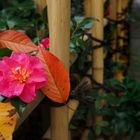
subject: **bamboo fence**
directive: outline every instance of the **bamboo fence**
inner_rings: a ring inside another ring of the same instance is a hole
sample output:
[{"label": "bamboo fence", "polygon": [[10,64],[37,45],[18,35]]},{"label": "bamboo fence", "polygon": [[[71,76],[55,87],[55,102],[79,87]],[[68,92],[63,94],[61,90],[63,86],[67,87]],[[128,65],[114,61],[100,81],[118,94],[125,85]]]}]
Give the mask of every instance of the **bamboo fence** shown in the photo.
[{"label": "bamboo fence", "polygon": [[[37,12],[41,12],[43,8],[47,5],[48,13],[49,29],[50,47],[50,51],[55,55],[63,62],[69,72],[69,58],[70,60],[69,54],[70,32],[70,13],[71,1],[69,0],[35,0],[37,7]],[[61,107],[52,107],[51,112],[51,128],[47,130],[47,131],[43,138],[47,138],[53,140],[70,140],[70,134],[68,129],[69,123],[74,113],[74,111],[69,109],[66,105]],[[84,0],[84,6],[85,16],[88,17],[93,17],[98,20],[94,20],[94,26],[91,31],[92,35],[96,38],[100,40],[104,40],[104,0]],[[103,84],[104,66],[104,51],[102,47],[97,49],[92,52],[92,78],[97,82]],[[123,10],[127,8],[129,1],[130,0],[110,0],[111,7],[111,11],[109,17],[110,19],[115,20],[115,21],[119,19],[120,20],[125,17],[120,16]],[[28,105],[25,111],[22,116],[19,120],[17,127],[18,128],[22,123],[30,114],[42,100],[45,96],[40,93],[36,101]],[[126,34],[121,30],[123,25],[118,24],[117,26],[117,30],[113,33],[114,43],[112,47],[112,48],[116,49],[119,46],[123,46],[124,41],[120,40],[119,40],[117,45],[117,36],[125,36]],[[73,101],[71,100],[68,104],[69,106],[75,110],[77,109],[78,103],[77,101]],[[102,116],[96,116],[94,122],[96,124],[100,123],[102,120]],[[82,136],[81,140],[87,140],[88,135],[89,131],[85,131]],[[96,46],[97,45],[102,45],[94,40],[92,45]],[[101,107],[104,105],[104,101],[101,101],[100,105]],[[103,138],[98,136],[97,140],[101,140]],[[119,53],[117,56],[117,60],[119,59],[120,55]],[[102,94],[102,92],[98,94]]]}]

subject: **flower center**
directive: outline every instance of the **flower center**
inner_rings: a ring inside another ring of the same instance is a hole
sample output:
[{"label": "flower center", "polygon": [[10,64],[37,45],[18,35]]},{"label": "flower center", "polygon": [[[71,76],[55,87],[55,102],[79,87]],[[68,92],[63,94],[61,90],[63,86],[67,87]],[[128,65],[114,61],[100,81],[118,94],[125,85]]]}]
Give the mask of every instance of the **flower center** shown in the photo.
[{"label": "flower center", "polygon": [[19,66],[20,67],[13,68],[12,71],[12,75],[13,79],[19,81],[21,83],[25,83],[27,79],[29,76],[29,74],[26,69],[23,68]]}]

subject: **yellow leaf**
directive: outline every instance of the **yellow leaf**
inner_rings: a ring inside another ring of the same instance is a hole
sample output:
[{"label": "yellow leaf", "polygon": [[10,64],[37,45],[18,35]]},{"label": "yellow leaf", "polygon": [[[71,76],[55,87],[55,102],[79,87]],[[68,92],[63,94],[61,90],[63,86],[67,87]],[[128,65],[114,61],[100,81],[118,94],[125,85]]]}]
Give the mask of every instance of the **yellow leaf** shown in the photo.
[{"label": "yellow leaf", "polygon": [[17,119],[16,109],[11,105],[6,103],[0,103],[0,140],[12,140],[12,135],[14,131],[16,125]]}]

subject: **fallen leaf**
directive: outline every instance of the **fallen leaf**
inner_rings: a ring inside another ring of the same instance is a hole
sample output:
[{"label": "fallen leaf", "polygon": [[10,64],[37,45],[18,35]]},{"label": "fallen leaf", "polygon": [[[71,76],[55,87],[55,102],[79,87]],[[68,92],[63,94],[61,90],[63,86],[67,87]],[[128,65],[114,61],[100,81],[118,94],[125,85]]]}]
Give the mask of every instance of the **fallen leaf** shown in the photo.
[{"label": "fallen leaf", "polygon": [[6,103],[0,103],[0,140],[12,140],[12,135],[14,131],[16,125],[17,119],[16,109],[11,105]]}]

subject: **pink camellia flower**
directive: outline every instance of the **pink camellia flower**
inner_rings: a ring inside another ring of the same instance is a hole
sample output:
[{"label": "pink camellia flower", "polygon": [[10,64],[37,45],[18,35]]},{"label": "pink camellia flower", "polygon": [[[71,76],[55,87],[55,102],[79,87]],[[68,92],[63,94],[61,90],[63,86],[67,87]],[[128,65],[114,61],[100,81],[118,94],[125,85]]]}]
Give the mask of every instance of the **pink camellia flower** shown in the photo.
[{"label": "pink camellia flower", "polygon": [[40,47],[44,48],[49,49],[49,43],[50,45],[49,38],[46,38],[42,40],[40,46]]},{"label": "pink camellia flower", "polygon": [[0,96],[8,97],[9,98],[18,97],[23,101],[26,103],[29,103],[35,99],[36,95],[36,90],[42,87],[46,84],[47,80],[46,72],[45,71],[43,65],[37,57],[28,55],[23,53],[14,53],[9,57],[3,57],[3,58],[0,62]]}]

